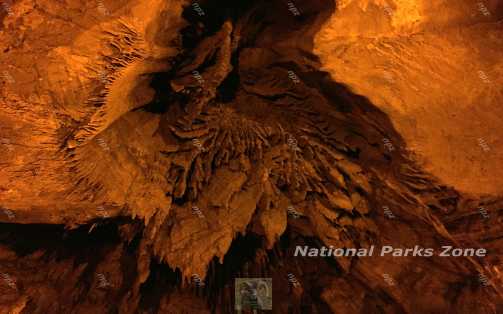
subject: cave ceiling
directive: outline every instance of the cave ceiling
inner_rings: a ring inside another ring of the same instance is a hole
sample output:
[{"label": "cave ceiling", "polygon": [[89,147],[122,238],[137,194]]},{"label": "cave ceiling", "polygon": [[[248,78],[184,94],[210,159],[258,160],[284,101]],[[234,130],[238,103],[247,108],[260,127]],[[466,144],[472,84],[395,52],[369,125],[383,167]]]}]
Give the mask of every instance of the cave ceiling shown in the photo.
[{"label": "cave ceiling", "polygon": [[[248,290],[263,294],[244,313],[503,313],[503,242],[503,167],[503,0],[318,0],[300,1],[266,0],[200,0],[13,0],[1,3],[0,14],[0,313],[235,313]],[[362,255],[325,256],[328,248],[354,249]],[[451,246],[448,256],[438,254]]]}]

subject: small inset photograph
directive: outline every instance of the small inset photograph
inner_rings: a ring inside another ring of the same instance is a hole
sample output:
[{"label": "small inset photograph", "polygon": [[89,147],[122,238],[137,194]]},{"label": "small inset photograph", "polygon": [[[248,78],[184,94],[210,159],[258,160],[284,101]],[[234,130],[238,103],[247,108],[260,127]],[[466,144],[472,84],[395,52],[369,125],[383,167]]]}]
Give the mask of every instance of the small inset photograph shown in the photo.
[{"label": "small inset photograph", "polygon": [[243,311],[251,311],[256,314],[256,310],[272,310],[272,278],[235,278],[235,309],[239,314]]}]

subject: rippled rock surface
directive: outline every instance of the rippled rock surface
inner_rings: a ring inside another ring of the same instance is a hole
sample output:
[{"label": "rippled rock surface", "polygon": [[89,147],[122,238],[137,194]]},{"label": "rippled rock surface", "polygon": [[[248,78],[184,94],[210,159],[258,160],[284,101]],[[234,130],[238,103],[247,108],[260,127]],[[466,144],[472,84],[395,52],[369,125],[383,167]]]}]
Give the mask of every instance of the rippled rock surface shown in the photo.
[{"label": "rippled rock surface", "polygon": [[[87,1],[23,0],[2,3],[0,18],[1,81],[0,114],[0,313],[235,313],[235,278],[272,278],[273,313],[498,313],[503,311],[500,211],[503,207],[501,170],[502,32],[503,2],[495,0],[476,3],[416,0],[212,1]],[[365,249],[371,247],[413,248],[417,245],[440,252],[443,246],[487,249],[487,256],[350,256],[324,257],[294,256],[297,246]]]}]

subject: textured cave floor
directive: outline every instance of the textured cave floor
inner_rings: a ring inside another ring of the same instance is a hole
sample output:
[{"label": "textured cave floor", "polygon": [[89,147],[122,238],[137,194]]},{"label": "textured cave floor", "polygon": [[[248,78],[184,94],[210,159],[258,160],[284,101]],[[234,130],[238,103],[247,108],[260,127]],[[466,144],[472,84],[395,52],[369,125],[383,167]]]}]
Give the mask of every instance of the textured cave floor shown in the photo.
[{"label": "textured cave floor", "polygon": [[[129,158],[145,170],[148,179],[165,193],[160,196],[144,183],[147,191],[135,192],[128,204],[104,217],[98,215],[84,222],[34,223],[31,219],[0,225],[0,271],[15,280],[15,288],[0,279],[0,313],[234,313],[234,277],[271,277],[273,281],[273,313],[503,313],[503,293],[499,271],[502,198],[491,197],[473,198],[442,184],[432,175],[425,172],[408,156],[407,145],[383,111],[321,70],[319,61],[312,51],[313,36],[336,7],[329,1],[316,0],[302,5],[299,18],[284,10],[282,1],[227,1],[200,2],[206,17],[202,18],[189,6],[183,12],[187,23],[176,43],[181,53],[170,59],[171,69],[154,74],[150,83],[156,94],[148,96],[149,88],[137,88],[133,97],[151,99],[148,104],[126,110],[106,126],[88,116],[86,127],[74,121],[60,134],[60,153],[74,162],[75,172],[90,175],[75,184],[75,194],[88,204],[92,193],[99,196],[102,188],[95,176],[94,162],[111,168]],[[374,244],[400,247],[453,245],[463,247],[487,247],[489,258],[330,258],[292,257],[295,245],[365,247]],[[98,134],[125,150],[111,164],[95,147]],[[158,197],[165,206],[152,213],[141,213],[141,206]],[[471,209],[483,206],[492,216],[484,221]],[[204,278],[204,287],[198,287],[190,278],[195,273]],[[291,205],[302,214],[299,219],[288,215],[286,209]],[[288,274],[294,274],[301,286],[295,288],[288,280]],[[110,181],[122,190],[120,178],[110,175]],[[491,284],[480,285],[479,274],[486,275]],[[386,217],[382,207],[391,208],[395,218]],[[200,208],[206,217],[200,219],[191,208]],[[386,273],[396,281],[392,286],[382,278]],[[204,79],[203,87],[195,77],[194,70]],[[383,144],[383,138],[391,141],[393,149]],[[107,105],[95,104],[107,114]],[[101,285],[100,275],[107,279],[108,285]],[[137,58],[135,49],[127,57]],[[292,71],[300,81],[292,80]]]}]

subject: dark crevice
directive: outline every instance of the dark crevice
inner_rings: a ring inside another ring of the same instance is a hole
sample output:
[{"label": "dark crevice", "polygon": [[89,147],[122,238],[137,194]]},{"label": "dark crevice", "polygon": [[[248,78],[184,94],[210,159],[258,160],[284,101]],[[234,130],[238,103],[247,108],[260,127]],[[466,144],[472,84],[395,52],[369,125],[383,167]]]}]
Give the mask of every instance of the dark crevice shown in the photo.
[{"label": "dark crevice", "polygon": [[152,260],[149,267],[150,273],[147,281],[142,284],[140,288],[141,299],[140,302],[139,307],[149,313],[158,313],[161,297],[165,295],[181,289],[182,281],[181,273],[179,269],[174,270],[165,264]]},{"label": "dark crevice", "polygon": [[47,256],[51,256],[59,260],[63,260],[71,257],[75,259],[76,265],[85,262],[89,256],[96,256],[96,249],[101,250],[107,247],[111,248],[121,241],[118,231],[119,224],[127,222],[118,217],[117,219],[105,219],[90,232],[93,222],[79,227],[73,230],[68,230],[62,225],[36,224],[25,225],[0,223],[0,243],[15,251],[18,256],[26,256],[32,254],[36,251],[42,249],[45,251]]}]

